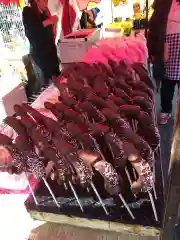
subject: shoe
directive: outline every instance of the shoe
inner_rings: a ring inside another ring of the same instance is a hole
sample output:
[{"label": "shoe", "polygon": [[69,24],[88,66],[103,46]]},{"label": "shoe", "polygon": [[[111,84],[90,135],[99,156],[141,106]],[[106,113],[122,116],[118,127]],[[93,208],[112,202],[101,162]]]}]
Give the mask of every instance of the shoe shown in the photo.
[{"label": "shoe", "polygon": [[170,118],[171,118],[171,114],[169,113],[160,113],[159,120],[159,125],[163,125],[167,124]]}]

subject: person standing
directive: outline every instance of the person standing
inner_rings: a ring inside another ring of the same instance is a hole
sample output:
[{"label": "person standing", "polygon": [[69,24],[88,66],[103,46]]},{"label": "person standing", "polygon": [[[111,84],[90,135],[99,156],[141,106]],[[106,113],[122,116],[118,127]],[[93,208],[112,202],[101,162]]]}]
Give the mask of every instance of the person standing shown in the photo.
[{"label": "person standing", "polygon": [[148,37],[147,41],[150,59],[151,59],[154,65],[154,73],[155,79],[159,79],[161,82],[161,92],[160,90],[161,98],[161,112],[159,118],[159,124],[166,124],[171,117],[172,111],[172,103],[174,95],[176,84],[179,88],[180,78],[180,0],[165,0],[167,1],[159,0],[154,1],[154,12],[150,21],[149,26],[149,30]]},{"label": "person standing", "polygon": [[40,87],[43,85],[47,85],[52,77],[60,75],[59,66],[59,59],[58,59],[56,46],[55,44],[54,27],[58,21],[57,16],[51,16],[49,12],[47,7],[48,1],[46,0],[29,0],[29,6],[24,7],[22,15],[23,23],[25,29],[25,33],[30,43],[30,53],[34,62],[40,69],[42,71],[44,80],[40,83]]}]

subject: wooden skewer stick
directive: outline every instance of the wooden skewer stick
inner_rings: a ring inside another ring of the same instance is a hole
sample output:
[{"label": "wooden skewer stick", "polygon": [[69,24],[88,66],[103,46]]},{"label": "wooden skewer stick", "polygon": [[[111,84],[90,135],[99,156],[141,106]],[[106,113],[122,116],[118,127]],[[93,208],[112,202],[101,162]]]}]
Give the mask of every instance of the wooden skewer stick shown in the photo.
[{"label": "wooden skewer stick", "polygon": [[127,176],[128,180],[130,184],[131,186],[132,184],[132,180],[130,176],[129,172],[127,168],[125,168],[125,172]]},{"label": "wooden skewer stick", "polygon": [[133,167],[133,172],[134,180],[137,180],[137,176],[136,171]]},{"label": "wooden skewer stick", "polygon": [[45,184],[45,185],[50,193],[57,207],[59,208],[60,206],[58,203],[56,198],[53,192],[45,178],[44,177],[42,178]]},{"label": "wooden skewer stick", "polygon": [[[154,175],[156,175],[155,166],[155,156],[153,151],[153,169],[152,167],[153,173],[153,191],[155,199],[157,200],[157,195],[155,185],[156,176]],[[155,149],[155,151],[156,151],[156,150]]]},{"label": "wooden skewer stick", "polygon": [[78,197],[78,196],[74,187],[73,188],[73,183],[72,185],[71,181],[68,181],[70,187],[75,197],[82,212],[84,212],[84,210],[79,198]]},{"label": "wooden skewer stick", "polygon": [[154,215],[155,219],[155,221],[157,221],[158,223],[158,218],[156,209],[153,197],[151,192],[149,190],[148,193],[151,203]]},{"label": "wooden skewer stick", "polygon": [[105,205],[102,200],[94,184],[93,183],[92,181],[90,184],[93,190],[98,198],[98,199],[101,204],[103,208],[105,213],[107,214],[105,215],[109,215],[109,214],[105,206]]},{"label": "wooden skewer stick", "polygon": [[[131,177],[127,168],[126,166],[125,171],[126,175],[128,179],[130,185],[131,187],[133,183]],[[135,199],[137,197],[135,193],[134,195]]]},{"label": "wooden skewer stick", "polygon": [[68,190],[68,187],[66,183],[64,183],[64,186],[65,190]]},{"label": "wooden skewer stick", "polygon": [[157,199],[157,195],[154,182],[153,183],[153,191],[155,199],[156,201]]},{"label": "wooden skewer stick", "polygon": [[119,194],[119,198],[120,198],[123,204],[127,210],[133,220],[135,219],[134,215],[133,214],[125,200],[123,196],[121,195],[123,194]]},{"label": "wooden skewer stick", "polygon": [[90,138],[92,139],[97,151],[98,151],[98,154],[99,152],[101,156],[104,161],[106,161],[106,160],[99,146],[99,145],[94,137],[91,136],[91,134],[89,134]]},{"label": "wooden skewer stick", "polygon": [[39,204],[36,197],[31,185],[29,181],[29,179],[27,174],[25,171],[25,175],[28,183],[29,188],[33,198],[36,205],[40,205]]},{"label": "wooden skewer stick", "polygon": [[[106,208],[104,203],[103,202],[102,197],[101,199],[100,195],[97,190],[93,182],[90,182],[90,184],[99,201],[100,202],[102,207],[104,210],[106,214],[106,215],[110,215],[109,214]],[[89,135],[91,139],[92,139],[97,151],[98,152],[99,152],[103,160],[105,161],[105,158],[101,151],[97,142],[96,139],[95,139],[90,135]],[[87,191],[89,192],[89,190],[87,187]]]}]

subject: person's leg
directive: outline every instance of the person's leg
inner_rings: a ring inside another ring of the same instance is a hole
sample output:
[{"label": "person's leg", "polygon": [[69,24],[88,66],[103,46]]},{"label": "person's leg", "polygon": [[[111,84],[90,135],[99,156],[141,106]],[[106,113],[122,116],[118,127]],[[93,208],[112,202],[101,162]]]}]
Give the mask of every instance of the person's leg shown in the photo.
[{"label": "person's leg", "polygon": [[156,83],[157,89],[161,88],[160,87],[161,80],[164,79],[165,72],[164,65],[164,61],[161,59],[159,59],[155,61],[153,65],[153,76]]},{"label": "person's leg", "polygon": [[34,85],[34,93],[38,93],[41,89],[41,88],[44,84],[44,78],[42,69],[34,59],[32,58],[31,60],[34,73],[35,73],[36,81]]},{"label": "person's leg", "polygon": [[50,60],[49,62],[45,63],[44,62],[44,67],[43,72],[45,80],[45,84],[49,85],[47,84],[49,84],[52,77],[54,76],[58,76],[60,75],[59,62],[58,60],[54,59]]},{"label": "person's leg", "polygon": [[175,87],[177,83],[177,81],[167,80],[169,79],[164,79],[161,84],[161,112],[159,122],[161,124],[166,124],[171,116],[172,108],[172,102],[174,95]]},{"label": "person's leg", "polygon": [[177,81],[178,89],[179,91],[180,87],[180,81]]}]

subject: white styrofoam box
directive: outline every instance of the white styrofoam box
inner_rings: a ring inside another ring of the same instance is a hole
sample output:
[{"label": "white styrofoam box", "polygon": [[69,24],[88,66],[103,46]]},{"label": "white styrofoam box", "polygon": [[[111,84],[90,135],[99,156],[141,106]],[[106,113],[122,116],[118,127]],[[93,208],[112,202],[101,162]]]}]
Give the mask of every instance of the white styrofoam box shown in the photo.
[{"label": "white styrofoam box", "polygon": [[103,38],[118,38],[122,36],[122,33],[121,32],[109,31],[103,31]]},{"label": "white styrofoam box", "polygon": [[9,78],[7,78],[1,79],[0,83],[0,87],[1,91],[0,92],[0,122],[2,122],[2,121],[5,117],[14,115],[14,110],[13,106],[16,104],[20,104],[24,102],[27,102],[27,98],[24,87],[20,80],[17,79],[12,77],[13,76],[9,76]]},{"label": "white styrofoam box", "polygon": [[25,173],[19,174],[21,175],[12,174],[10,175],[9,173],[5,172],[0,172],[0,188],[15,190],[21,190],[21,191],[26,189],[28,185],[27,180]]},{"label": "white styrofoam box", "polygon": [[87,51],[90,46],[95,45],[98,40],[100,40],[101,29],[90,29],[86,30],[80,30],[66,36],[62,39],[60,39],[57,45],[58,56],[59,56],[61,63],[67,63],[80,62],[82,58]]}]

